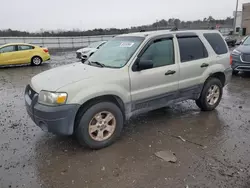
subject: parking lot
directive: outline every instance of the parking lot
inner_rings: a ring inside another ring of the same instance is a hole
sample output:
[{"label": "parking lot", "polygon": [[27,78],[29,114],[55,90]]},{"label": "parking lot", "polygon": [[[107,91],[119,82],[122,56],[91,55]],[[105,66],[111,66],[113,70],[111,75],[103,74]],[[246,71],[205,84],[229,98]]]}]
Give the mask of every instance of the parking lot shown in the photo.
[{"label": "parking lot", "polygon": [[[67,188],[65,187],[84,188],[100,187],[115,188],[120,187],[151,188],[168,187],[179,188],[207,187],[211,188],[220,187],[237,187],[250,188],[250,182],[250,93],[250,74],[242,73],[233,77],[231,82],[225,87],[222,101],[216,110],[211,112],[201,112],[193,101],[184,102],[162,109],[150,112],[133,118],[126,124],[121,138],[113,145],[102,150],[94,151],[81,147],[73,138],[55,136],[44,132],[33,123],[26,113],[23,93],[32,76],[49,69],[76,61],[74,51],[52,53],[52,60],[39,67],[28,66],[5,68],[0,68],[0,172],[0,188],[18,187]],[[177,163],[169,163],[156,157],[155,152],[169,150],[175,153],[177,159]]]}]

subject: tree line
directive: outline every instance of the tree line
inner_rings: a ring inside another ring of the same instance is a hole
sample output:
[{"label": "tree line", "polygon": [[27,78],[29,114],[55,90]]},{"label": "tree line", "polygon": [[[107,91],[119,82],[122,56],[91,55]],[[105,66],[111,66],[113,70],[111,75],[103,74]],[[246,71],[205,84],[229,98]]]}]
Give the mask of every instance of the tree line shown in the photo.
[{"label": "tree line", "polygon": [[167,19],[169,20],[161,19],[163,20],[158,20],[152,24],[139,26],[135,27],[119,29],[115,28],[111,28],[103,29],[99,28],[91,30],[88,30],[82,31],[78,29],[75,29],[68,31],[63,30],[47,31],[41,29],[39,32],[33,32],[23,31],[8,29],[4,30],[0,30],[0,37],[51,37],[58,36],[56,37],[71,36],[84,36],[107,35],[111,35],[142,31],[146,31],[177,28],[180,29],[203,29],[214,28],[219,25],[223,28],[232,28],[234,20],[233,18],[229,17],[225,19],[215,19],[211,16],[208,17],[201,20],[189,21],[182,21],[179,19],[173,18]]}]

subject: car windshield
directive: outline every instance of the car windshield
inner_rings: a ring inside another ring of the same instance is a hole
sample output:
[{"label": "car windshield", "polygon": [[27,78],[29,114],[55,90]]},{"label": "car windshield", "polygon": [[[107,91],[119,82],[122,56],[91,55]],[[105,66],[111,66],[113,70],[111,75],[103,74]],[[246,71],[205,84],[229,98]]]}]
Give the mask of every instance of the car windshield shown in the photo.
[{"label": "car windshield", "polygon": [[95,42],[90,44],[88,47],[91,48],[96,48],[104,42],[102,41],[98,41],[100,42]]},{"label": "car windshield", "polygon": [[250,37],[249,36],[244,40],[243,45],[250,45]]},{"label": "car windshield", "polygon": [[89,58],[89,62],[96,62],[100,63],[105,67],[121,68],[125,65],[134,53],[145,38],[143,37],[117,37],[109,41],[99,50],[95,53]]}]

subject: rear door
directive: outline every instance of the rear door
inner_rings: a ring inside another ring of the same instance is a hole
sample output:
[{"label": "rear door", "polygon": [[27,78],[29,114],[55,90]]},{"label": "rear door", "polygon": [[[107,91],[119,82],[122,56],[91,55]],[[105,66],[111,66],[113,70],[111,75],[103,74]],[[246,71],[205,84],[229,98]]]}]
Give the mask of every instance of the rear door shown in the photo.
[{"label": "rear door", "polygon": [[18,45],[18,51],[16,52],[16,56],[18,60],[16,63],[17,64],[23,64],[30,63],[31,61],[32,56],[34,48],[33,46],[27,45]]},{"label": "rear door", "polygon": [[208,53],[201,39],[194,33],[184,33],[182,34],[177,34],[176,36],[178,41],[180,56],[180,77],[179,86],[180,92],[182,97],[191,97],[195,94],[196,94],[200,93],[202,86],[202,77],[205,70],[209,67],[212,62],[211,61],[208,57]]},{"label": "rear door", "polygon": [[7,46],[0,48],[0,65],[4,65],[13,64],[14,61],[15,63],[16,58],[15,53],[16,55],[17,47],[16,45],[10,45],[8,46]]},{"label": "rear door", "polygon": [[141,70],[130,70],[131,90],[131,95],[133,104],[133,110],[139,110],[143,108],[154,109],[167,104],[165,103],[175,98],[178,91],[179,71],[179,67],[175,60],[175,48],[173,39],[173,35],[172,37],[164,37],[155,39],[149,42],[142,50],[138,57],[142,60],[151,61],[153,62],[153,67],[149,69]]}]

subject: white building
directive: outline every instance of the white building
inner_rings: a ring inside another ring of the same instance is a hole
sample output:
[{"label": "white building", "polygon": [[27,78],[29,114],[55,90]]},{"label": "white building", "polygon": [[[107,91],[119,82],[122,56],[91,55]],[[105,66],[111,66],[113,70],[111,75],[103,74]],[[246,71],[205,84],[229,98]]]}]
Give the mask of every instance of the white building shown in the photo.
[{"label": "white building", "polygon": [[[240,32],[240,31],[242,24],[242,11],[237,11],[236,21],[234,30],[235,30],[236,33]],[[233,16],[235,16],[235,10],[233,13]]]}]

